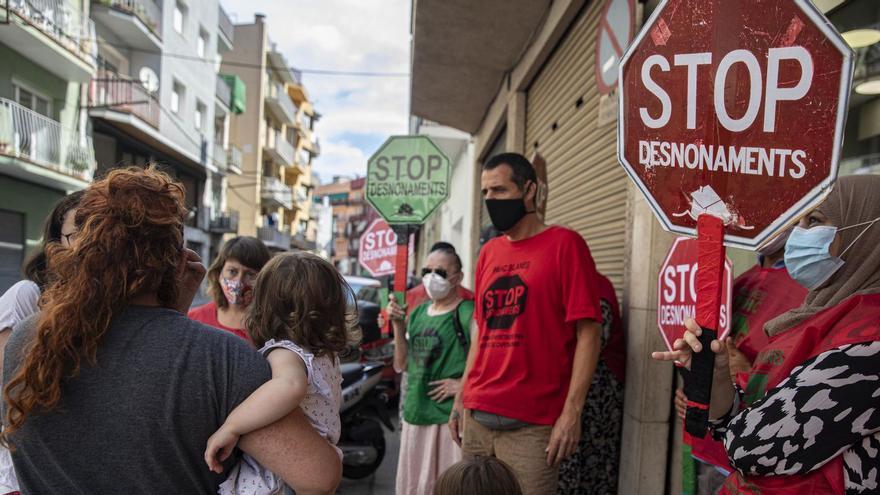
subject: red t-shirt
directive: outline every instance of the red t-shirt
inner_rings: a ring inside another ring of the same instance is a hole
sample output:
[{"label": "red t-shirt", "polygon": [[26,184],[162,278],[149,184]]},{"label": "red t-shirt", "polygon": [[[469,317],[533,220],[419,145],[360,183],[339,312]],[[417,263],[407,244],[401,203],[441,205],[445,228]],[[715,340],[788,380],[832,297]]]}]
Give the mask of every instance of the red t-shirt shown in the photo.
[{"label": "red t-shirt", "polygon": [[465,407],[501,415],[534,424],[553,425],[562,411],[570,382],[576,342],[576,322],[584,318],[602,322],[598,290],[598,274],[586,243],[578,233],[566,228],[554,226],[530,238],[512,242],[504,235],[489,241],[481,251],[476,270],[476,291],[475,318],[479,326],[479,349],[466,385],[463,399]]},{"label": "red t-shirt", "polygon": [[785,268],[765,268],[756,265],[734,280],[732,301],[733,305],[731,334],[737,347],[752,361],[768,342],[768,338],[763,329],[765,323],[779,315],[801,305],[808,291],[790,277]]},{"label": "red t-shirt", "polygon": [[626,343],[619,306],[615,290],[611,281],[602,274],[598,274],[598,292],[602,311],[603,329],[603,346],[600,357],[619,381],[623,384],[625,378],[626,362]]},{"label": "red t-shirt", "polygon": [[244,329],[238,329],[225,326],[220,323],[218,319],[216,303],[211,302],[204,305],[191,309],[188,313],[188,317],[193,320],[198,321],[205,324],[231,333],[243,339],[251,344],[251,340]]}]

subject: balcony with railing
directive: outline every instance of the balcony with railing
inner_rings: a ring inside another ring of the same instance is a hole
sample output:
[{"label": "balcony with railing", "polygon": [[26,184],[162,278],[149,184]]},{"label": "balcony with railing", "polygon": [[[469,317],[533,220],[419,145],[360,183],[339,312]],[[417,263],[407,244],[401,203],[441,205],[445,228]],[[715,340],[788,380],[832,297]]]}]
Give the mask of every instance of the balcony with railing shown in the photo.
[{"label": "balcony with railing", "polygon": [[87,81],[96,69],[97,47],[94,22],[85,16],[79,6],[68,0],[0,0],[0,10],[9,15],[6,24],[0,28],[0,42],[14,49],[52,73],[64,79],[83,82]]},{"label": "balcony with railing", "polygon": [[243,158],[242,151],[237,146],[231,145],[228,151],[228,171],[233,174],[242,175],[242,164]]},{"label": "balcony with railing", "polygon": [[215,234],[234,233],[238,233],[239,217],[239,212],[235,210],[230,210],[226,212],[214,212],[210,218],[209,227],[210,232]]},{"label": "balcony with railing", "polygon": [[228,151],[224,148],[222,143],[216,143],[215,141],[214,145],[212,158],[213,162],[218,169],[222,173],[226,173],[228,169]]},{"label": "balcony with railing", "polygon": [[215,94],[217,99],[227,111],[231,108],[232,92],[230,85],[225,79],[218,74],[216,77],[215,90]]},{"label": "balcony with railing", "polygon": [[295,104],[285,90],[284,85],[270,81],[266,99],[266,104],[269,110],[280,123],[287,125],[291,125],[295,123],[298,110]]},{"label": "balcony with railing", "polygon": [[295,155],[294,145],[287,141],[283,134],[279,131],[270,129],[267,135],[265,150],[267,154],[281,166],[288,166],[293,163]]},{"label": "balcony with railing", "polygon": [[93,115],[105,111],[121,112],[133,115],[154,128],[158,129],[160,112],[160,106],[158,94],[149,92],[140,82],[115,76],[106,75],[105,77],[93,79],[90,85],[88,103]]},{"label": "balcony with railing", "polygon": [[285,226],[281,231],[272,226],[257,227],[257,237],[271,249],[288,251],[291,246],[291,236],[289,227]]},{"label": "balcony with railing", "polygon": [[7,99],[0,98],[0,155],[14,158],[28,165],[34,165],[46,170],[59,173],[66,183],[71,183],[65,178],[71,178],[77,181],[90,181],[96,167],[93,145],[90,137],[81,135],[75,131],[64,128],[60,123]]},{"label": "balcony with railing", "polygon": [[98,24],[100,29],[106,29],[116,36],[126,40],[126,44],[135,48],[143,50],[162,50],[162,33],[161,28],[162,10],[157,0],[92,0],[91,16]]},{"label": "balcony with railing", "polygon": [[233,22],[222,6],[219,6],[218,27],[218,40],[225,45],[225,50],[232,50],[234,41],[234,26]]},{"label": "balcony with railing", "polygon": [[308,196],[305,190],[301,187],[297,187],[295,190],[295,199],[297,204],[307,206],[308,200]]},{"label": "balcony with railing", "polygon": [[271,207],[281,207],[289,210],[293,208],[293,189],[286,185],[280,180],[274,177],[263,177],[262,182],[262,186],[261,197],[264,205]]}]

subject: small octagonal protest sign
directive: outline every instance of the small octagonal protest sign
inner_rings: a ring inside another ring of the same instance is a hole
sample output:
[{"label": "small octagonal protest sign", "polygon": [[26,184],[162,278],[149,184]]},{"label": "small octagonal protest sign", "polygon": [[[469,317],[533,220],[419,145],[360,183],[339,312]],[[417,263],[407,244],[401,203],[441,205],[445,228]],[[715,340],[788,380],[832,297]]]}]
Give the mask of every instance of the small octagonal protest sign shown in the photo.
[{"label": "small octagonal protest sign", "polygon": [[[674,241],[660,270],[658,280],[658,310],[657,319],[658,327],[670,351],[675,340],[682,337],[686,331],[685,320],[697,318],[697,304],[698,240],[681,237]],[[719,315],[719,340],[728,337],[731,326],[732,262],[726,258],[724,267],[721,291],[721,305]]]},{"label": "small octagonal protest sign", "polygon": [[435,143],[426,136],[391,136],[368,161],[366,199],[389,224],[421,224],[449,197],[450,161]]}]

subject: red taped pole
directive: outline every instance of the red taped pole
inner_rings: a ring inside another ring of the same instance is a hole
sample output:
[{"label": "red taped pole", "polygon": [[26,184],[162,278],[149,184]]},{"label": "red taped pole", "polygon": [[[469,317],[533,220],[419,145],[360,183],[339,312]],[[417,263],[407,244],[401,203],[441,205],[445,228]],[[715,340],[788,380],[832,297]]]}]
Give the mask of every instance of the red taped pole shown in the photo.
[{"label": "red taped pole", "polygon": [[[395,265],[394,292],[405,292],[407,283],[408,271],[408,260],[409,254],[408,235],[404,236],[398,233],[398,238]],[[400,242],[402,238],[404,242]]]},{"label": "red taped pole", "polygon": [[704,438],[708,427],[709,408],[714,370],[715,356],[710,347],[711,342],[717,338],[725,257],[725,249],[723,245],[724,226],[722,220],[712,215],[704,214],[698,217],[697,233],[698,237],[698,269],[696,277],[697,298],[696,309],[696,320],[703,330],[699,338],[703,351],[693,355],[690,372],[685,375],[685,393],[688,398],[688,404],[685,421],[685,431],[690,435],[697,438]]},{"label": "red taped pole", "polygon": [[724,228],[722,220],[714,216],[705,214],[698,217],[698,249],[697,296],[696,319],[701,327],[718,331],[718,325],[721,302],[722,284],[725,262],[725,249],[723,243]]},{"label": "red taped pole", "polygon": [[[403,307],[406,303],[406,294],[408,275],[409,242],[411,235],[418,231],[419,226],[410,224],[396,224],[391,226],[397,238],[396,243],[395,270],[393,288],[393,294],[398,304]],[[391,330],[391,325],[387,325],[389,335]]]}]

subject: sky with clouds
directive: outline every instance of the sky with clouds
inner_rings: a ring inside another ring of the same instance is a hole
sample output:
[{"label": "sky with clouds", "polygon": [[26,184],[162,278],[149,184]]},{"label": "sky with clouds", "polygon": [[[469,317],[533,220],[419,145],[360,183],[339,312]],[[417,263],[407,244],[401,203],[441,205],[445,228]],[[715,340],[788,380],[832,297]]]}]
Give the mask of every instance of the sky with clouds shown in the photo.
[{"label": "sky with clouds", "polygon": [[[222,5],[236,23],[252,23],[256,12],[265,14],[270,38],[295,68],[343,71],[361,71],[387,73],[409,73],[410,49],[410,0],[221,0]],[[303,82],[317,110],[322,116],[316,127],[322,153],[315,161],[314,171],[323,182],[329,182],[333,175],[364,175],[368,158],[390,134],[407,133],[409,104],[409,79],[405,77],[375,77],[327,75],[304,73]]]}]

